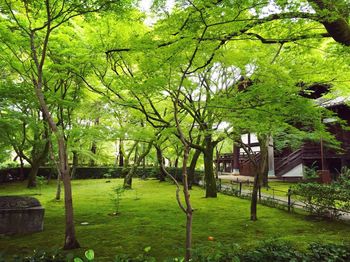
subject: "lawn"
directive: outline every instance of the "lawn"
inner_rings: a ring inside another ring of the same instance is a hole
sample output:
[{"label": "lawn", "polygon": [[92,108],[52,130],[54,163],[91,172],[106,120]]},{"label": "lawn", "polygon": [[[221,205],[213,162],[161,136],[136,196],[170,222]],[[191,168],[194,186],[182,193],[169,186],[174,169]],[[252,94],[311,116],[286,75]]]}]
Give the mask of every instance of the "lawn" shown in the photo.
[{"label": "lawn", "polygon": [[[183,255],[183,250],[185,223],[185,217],[178,207],[175,198],[175,186],[169,183],[160,183],[154,180],[134,180],[134,189],[126,192],[122,198],[119,216],[109,216],[113,211],[113,205],[110,199],[113,187],[121,184],[123,180],[113,179],[109,184],[102,180],[73,180],[73,188],[77,236],[82,247],[77,253],[81,253],[87,249],[94,249],[99,261],[109,261],[117,254],[124,253],[137,255],[141,253],[146,246],[152,246],[150,253],[159,259]],[[302,249],[307,243],[315,241],[324,241],[341,243],[350,241],[350,226],[342,222],[318,221],[312,221],[301,215],[288,213],[284,211],[259,205],[258,212],[259,221],[253,222],[249,221],[249,201],[219,194],[217,199],[204,199],[204,190],[195,187],[191,192],[191,197],[194,209],[193,237],[194,247],[201,245],[212,245],[207,236],[213,236],[215,240],[224,243],[238,243],[244,246],[256,245],[261,241],[271,239],[280,239],[289,240]],[[43,232],[30,235],[10,237],[0,236],[0,251],[8,254],[29,253],[36,248],[45,249],[62,247],[64,237],[64,210],[62,201],[58,202],[53,200],[55,193],[55,183],[43,186],[40,195],[35,195],[41,202],[45,208],[45,228]],[[30,190],[25,188],[25,183],[0,185],[0,195],[31,194],[38,194],[39,190]],[[81,222],[88,222],[88,225],[82,225]]]}]

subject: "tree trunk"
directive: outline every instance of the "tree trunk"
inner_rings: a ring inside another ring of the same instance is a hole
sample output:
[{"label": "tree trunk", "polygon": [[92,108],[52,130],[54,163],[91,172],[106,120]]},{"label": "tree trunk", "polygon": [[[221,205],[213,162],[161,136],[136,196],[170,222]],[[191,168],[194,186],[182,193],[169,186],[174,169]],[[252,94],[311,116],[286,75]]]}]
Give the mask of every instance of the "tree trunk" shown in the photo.
[{"label": "tree trunk", "polygon": [[264,176],[268,169],[268,148],[269,136],[263,135],[258,135],[258,139],[260,147],[260,159],[256,167],[253,186],[251,204],[251,211],[250,218],[253,222],[257,220],[257,213],[258,191],[260,186],[261,188],[262,178]]},{"label": "tree trunk", "polygon": [[80,245],[77,240],[75,234],[74,218],[73,211],[73,205],[72,196],[71,183],[69,171],[68,161],[66,161],[64,167],[62,164],[62,169],[59,171],[61,171],[64,187],[65,212],[65,223],[66,221],[65,238],[64,249],[67,250],[78,248],[80,247]]},{"label": "tree trunk", "polygon": [[[93,140],[92,145],[90,150],[93,155],[96,155],[97,147],[95,140],[94,142]],[[91,157],[89,164],[91,166],[95,166],[95,160],[92,158]]]},{"label": "tree trunk", "polygon": [[240,148],[238,144],[234,144],[233,155],[233,165],[232,169],[233,173],[239,174],[239,170],[240,166],[239,167],[240,162],[239,164],[240,152]]},{"label": "tree trunk", "polygon": [[138,155],[138,145],[136,145],[135,149],[134,162],[131,166],[131,167],[126,175],[124,179],[123,186],[124,189],[132,189],[132,179],[134,175],[136,168],[139,164],[142,161],[139,161],[141,156],[139,158]]},{"label": "tree trunk", "polygon": [[[95,140],[94,141],[93,139],[92,144],[90,151],[91,151],[93,155],[96,155],[97,151],[97,144]],[[94,126],[98,126],[99,124],[99,117],[97,117],[94,122]],[[90,166],[95,166],[95,160],[92,158],[90,161]]]},{"label": "tree trunk", "polygon": [[151,149],[153,144],[153,141],[150,141],[147,148],[139,157],[138,154],[138,148],[136,145],[135,153],[135,157],[134,162],[126,176],[125,175],[123,187],[125,189],[131,189],[132,187],[132,179],[135,172],[137,166],[139,166],[142,160],[147,156]]},{"label": "tree trunk", "polygon": [[123,143],[122,139],[120,139],[119,144],[119,165],[120,167],[124,166],[124,159],[123,150],[122,146],[123,147],[122,143]]},{"label": "tree trunk", "polygon": [[60,200],[61,196],[61,176],[59,172],[57,175],[57,184],[56,195],[55,199],[58,200]]},{"label": "tree trunk", "polygon": [[133,164],[126,175],[124,179],[123,188],[126,189],[131,189],[132,187],[132,179],[135,172],[136,167],[135,164]]},{"label": "tree trunk", "polygon": [[23,181],[25,179],[24,170],[24,164],[23,159],[20,155],[19,157],[20,161],[20,181]]},{"label": "tree trunk", "polygon": [[159,181],[161,182],[165,181],[166,173],[166,171],[164,169],[164,160],[161,148],[159,147],[161,146],[155,145],[157,156],[157,158],[159,166],[159,173],[160,171],[159,177]]},{"label": "tree trunk", "polygon": [[[264,168],[265,169],[261,171],[262,181],[262,186],[264,187],[268,187],[268,164],[266,164]],[[266,161],[268,161],[268,156],[267,159]]]},{"label": "tree trunk", "polygon": [[192,186],[194,181],[196,165],[199,157],[201,153],[201,151],[197,149],[196,149],[191,160],[191,162],[188,171],[188,185],[189,189],[192,189]]},{"label": "tree trunk", "polygon": [[203,152],[204,156],[204,166],[205,176],[206,196],[208,198],[216,198],[217,196],[216,180],[214,174],[213,163],[214,151],[214,147],[212,141],[211,135],[209,135],[205,137],[205,151]]},{"label": "tree trunk", "polygon": [[39,170],[40,165],[40,161],[34,160],[32,163],[30,172],[28,176],[28,182],[27,187],[30,188],[36,187],[36,180],[37,174]]},{"label": "tree trunk", "polygon": [[182,171],[183,181],[184,192],[184,196],[186,204],[186,246],[185,261],[189,261],[191,260],[192,240],[192,220],[193,210],[190,201],[190,195],[188,186],[187,165],[188,157],[190,149],[189,146],[185,145],[184,152]]},{"label": "tree trunk", "polygon": [[70,175],[71,179],[74,179],[76,172],[77,167],[79,163],[79,156],[77,152],[75,151],[71,152],[73,153],[73,159],[71,173]]},{"label": "tree trunk", "polygon": [[253,188],[252,193],[251,201],[250,214],[250,218],[252,221],[256,221],[257,219],[257,199],[259,184],[259,176],[258,172],[256,172],[254,178]]},{"label": "tree trunk", "polygon": [[350,46],[350,26],[348,22],[349,16],[349,9],[346,3],[346,1],[342,0],[335,1],[323,0],[308,0],[311,5],[313,6],[317,13],[321,14],[321,16],[325,16],[321,13],[326,12],[327,16],[320,21],[324,26],[333,39],[339,43],[344,44],[342,45]]},{"label": "tree trunk", "polygon": [[177,168],[178,168],[178,159],[180,158],[176,157],[174,164],[174,167]]},{"label": "tree trunk", "polygon": [[64,134],[58,130],[57,126],[51,115],[51,114],[45,101],[44,95],[42,91],[42,73],[39,72],[38,81],[35,90],[37,98],[44,113],[46,121],[47,121],[53,133],[56,134],[58,147],[59,159],[59,168],[61,173],[64,186],[65,210],[65,238],[64,249],[70,249],[79,248],[80,246],[76,238],[75,233],[74,221],[73,210],[72,193],[71,184],[67,154],[67,150],[65,146]]}]

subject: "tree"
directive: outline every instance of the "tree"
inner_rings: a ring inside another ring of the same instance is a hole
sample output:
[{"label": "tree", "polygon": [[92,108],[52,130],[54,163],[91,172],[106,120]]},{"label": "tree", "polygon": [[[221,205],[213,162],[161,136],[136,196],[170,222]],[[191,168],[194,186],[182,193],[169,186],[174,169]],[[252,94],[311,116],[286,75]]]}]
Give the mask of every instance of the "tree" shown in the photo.
[{"label": "tree", "polygon": [[[28,178],[28,187],[36,187],[36,178],[40,165],[44,163],[47,159],[48,154],[49,132],[47,125],[41,121],[42,113],[35,101],[35,97],[24,93],[30,92],[29,86],[24,83],[13,83],[11,75],[9,73],[8,79],[4,79],[1,83],[1,92],[3,96],[0,107],[1,112],[0,113],[2,120],[1,128],[2,132],[2,140],[11,145],[16,154],[16,158],[19,158],[21,165],[21,177],[24,178],[23,168],[25,160],[31,167]],[[24,91],[23,95],[20,94]]]},{"label": "tree", "polygon": [[11,68],[26,82],[32,86],[44,116],[53,134],[57,140],[59,155],[59,165],[64,185],[65,197],[65,213],[66,221],[65,240],[64,249],[70,249],[80,247],[75,235],[73,211],[72,195],[69,172],[68,157],[66,145],[63,132],[58,126],[54,119],[49,107],[47,99],[45,95],[47,80],[47,72],[45,66],[49,61],[48,56],[51,36],[73,18],[85,14],[102,10],[110,1],[86,1],[83,3],[65,0],[59,1],[50,1],[52,0],[26,2],[5,0],[0,4],[1,16],[1,38],[3,46],[9,55],[10,59],[8,60],[9,66],[13,65],[11,59],[15,60],[20,63]]}]

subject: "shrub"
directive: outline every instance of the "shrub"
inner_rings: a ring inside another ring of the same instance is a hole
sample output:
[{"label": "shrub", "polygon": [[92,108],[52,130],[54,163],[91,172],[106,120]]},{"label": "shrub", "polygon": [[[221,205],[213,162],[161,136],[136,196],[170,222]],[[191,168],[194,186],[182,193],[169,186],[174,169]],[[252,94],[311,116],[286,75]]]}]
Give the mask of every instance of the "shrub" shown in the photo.
[{"label": "shrub", "polygon": [[[191,261],[196,262],[345,262],[350,261],[350,247],[347,245],[343,245],[328,243],[311,243],[306,250],[302,251],[297,250],[292,244],[286,241],[275,240],[264,242],[260,245],[254,248],[248,249],[242,249],[238,244],[224,245],[220,243],[212,242],[211,246],[205,246],[194,249],[192,253],[193,255]],[[34,254],[21,259],[13,260],[20,262],[59,262],[72,261],[74,256],[70,255],[65,256],[57,252],[34,251]],[[155,262],[157,260],[149,254],[151,247],[146,247],[142,254],[135,257],[123,254],[119,254],[109,261],[115,262]],[[74,257],[74,262],[91,261],[95,259],[93,250],[89,250],[85,252],[85,258]],[[163,262],[183,262],[185,258],[169,258]]]},{"label": "shrub", "polygon": [[295,261],[293,262],[301,261],[305,261],[306,255],[296,250],[290,243],[282,241],[272,241],[270,242],[266,242],[262,245],[258,247],[254,250],[241,254],[239,261],[244,262],[272,262],[270,261],[278,262]]},{"label": "shrub", "polygon": [[305,166],[303,174],[304,178],[309,180],[318,178],[316,162],[313,162],[311,166],[312,167],[309,167]]},{"label": "shrub", "polygon": [[348,246],[326,243],[328,244],[320,243],[311,243],[309,246],[308,261],[317,262],[327,261],[328,262],[343,262],[350,261],[350,249]]},{"label": "shrub", "polygon": [[338,218],[341,214],[340,209],[346,210],[350,210],[350,205],[349,201],[350,197],[350,190],[343,188],[340,183],[327,184],[309,183],[295,185],[292,189],[293,194],[300,196],[299,200],[305,203],[306,210],[315,215],[320,216],[324,216],[332,218]]},{"label": "shrub", "polygon": [[238,244],[226,245],[220,244],[222,243],[213,243],[213,245],[212,246],[208,248],[207,246],[200,247],[194,250],[193,251],[193,256],[192,260],[194,261],[203,262],[207,262],[236,261],[240,261],[239,258],[238,254],[239,254],[241,250]]},{"label": "shrub", "polygon": [[34,250],[33,254],[29,256],[24,257],[22,260],[18,260],[18,261],[25,262],[63,262],[68,260],[68,258],[58,250],[46,251]]},{"label": "shrub", "polygon": [[117,215],[119,214],[120,204],[120,203],[122,199],[122,195],[124,194],[125,190],[123,187],[124,186],[117,186],[113,188],[114,195],[113,193],[112,199],[113,205],[114,203],[115,213],[113,214]]}]

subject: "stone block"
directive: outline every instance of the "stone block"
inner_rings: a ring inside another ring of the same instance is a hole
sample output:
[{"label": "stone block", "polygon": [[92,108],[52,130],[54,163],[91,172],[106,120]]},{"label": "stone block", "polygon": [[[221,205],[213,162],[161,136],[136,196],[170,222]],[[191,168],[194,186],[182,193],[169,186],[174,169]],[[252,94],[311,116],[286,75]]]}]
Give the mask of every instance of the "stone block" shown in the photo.
[{"label": "stone block", "polygon": [[0,196],[0,234],[8,235],[23,234],[28,234],[42,231],[43,229],[44,209],[38,200],[32,197],[16,196]]}]

